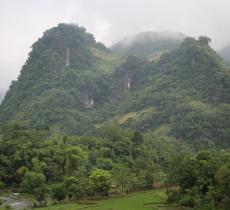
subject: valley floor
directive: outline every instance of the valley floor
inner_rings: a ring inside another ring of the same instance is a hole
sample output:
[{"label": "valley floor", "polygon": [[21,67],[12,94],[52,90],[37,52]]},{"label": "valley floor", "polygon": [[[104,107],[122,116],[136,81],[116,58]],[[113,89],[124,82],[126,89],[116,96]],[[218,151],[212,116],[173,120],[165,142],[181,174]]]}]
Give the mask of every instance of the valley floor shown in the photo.
[{"label": "valley floor", "polygon": [[165,200],[165,195],[164,190],[147,190],[149,191],[145,191],[133,193],[127,195],[123,197],[115,198],[111,198],[98,201],[86,200],[82,200],[78,203],[72,204],[62,204],[51,206],[44,208],[39,208],[39,210],[78,210],[82,209],[87,210],[147,210],[151,209],[156,210],[184,210],[183,208],[179,207],[168,206],[167,204],[164,204]]}]

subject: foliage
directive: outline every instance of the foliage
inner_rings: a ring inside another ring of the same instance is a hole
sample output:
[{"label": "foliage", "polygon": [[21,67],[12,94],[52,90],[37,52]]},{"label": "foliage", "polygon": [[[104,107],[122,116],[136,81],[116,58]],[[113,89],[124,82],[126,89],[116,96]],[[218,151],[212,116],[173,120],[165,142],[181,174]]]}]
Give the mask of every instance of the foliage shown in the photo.
[{"label": "foliage", "polygon": [[37,190],[43,187],[44,187],[45,183],[45,177],[42,173],[30,172],[26,172],[23,180],[21,184],[22,190],[23,192],[28,193],[36,193],[40,194],[40,192],[41,191]]},{"label": "foliage", "polygon": [[118,164],[114,166],[112,173],[113,181],[116,186],[120,188],[120,192],[123,194],[131,190],[132,190],[133,186],[132,183],[133,185],[134,174],[132,174],[130,169],[125,166],[121,164]]},{"label": "foliage", "polygon": [[47,200],[46,202],[47,192],[47,188],[43,186],[43,187],[38,188],[34,189],[34,196],[36,200],[33,204],[34,207],[42,207],[46,206]]},{"label": "foliage", "polygon": [[[61,136],[57,134],[53,134],[45,130],[30,130],[22,126],[18,122],[17,126],[13,123],[12,125],[4,126],[0,140],[1,148],[1,180],[6,187],[12,187],[21,188],[21,191],[37,195],[38,200],[42,201],[35,205],[43,205],[41,195],[47,195],[42,191],[51,185],[50,192],[53,199],[59,201],[67,197],[71,200],[80,198],[86,195],[97,193],[103,195],[108,194],[112,184],[120,188],[119,193],[124,193],[149,187],[155,182],[159,172],[163,171],[168,162],[166,152],[165,154],[166,147],[162,145],[161,155],[157,154],[155,149],[153,137],[146,139],[144,135],[136,131],[125,130],[118,127],[102,127],[92,136]],[[159,163],[158,158],[163,159],[163,156],[165,160]],[[171,148],[171,152],[175,149]]]},{"label": "foliage", "polygon": [[71,176],[74,172],[78,170],[79,166],[81,165],[84,160],[86,160],[86,153],[79,147],[73,147],[73,146],[71,147],[66,149],[67,156],[66,165],[66,172],[67,176]]},{"label": "foliage", "polygon": [[[187,37],[175,50],[166,39],[163,43],[157,42],[161,47],[173,50],[163,53],[157,61],[151,62],[145,58],[132,56],[122,57],[113,53],[101,44],[96,42],[91,34],[87,33],[85,29],[77,25],[60,24],[46,32],[34,45],[17,81],[13,82],[0,107],[0,187],[15,188],[23,192],[33,194],[36,200],[35,205],[45,207],[47,194],[51,194],[54,200],[61,201],[67,197],[71,201],[85,196],[98,194],[104,196],[113,191],[124,194],[131,191],[152,188],[153,184],[161,184],[167,175],[167,186],[179,186],[178,189],[168,190],[168,200],[185,206],[210,209],[219,206],[229,209],[230,194],[229,190],[230,162],[229,156],[230,126],[230,72],[228,67],[213,49],[209,45],[211,40],[207,37],[199,37],[198,40]],[[148,43],[141,43],[145,52],[149,52]]]},{"label": "foliage", "polygon": [[60,201],[65,199],[66,195],[66,191],[63,183],[60,183],[53,185],[51,189],[52,192],[51,193],[52,198],[55,200]]},{"label": "foliage", "polygon": [[[160,136],[181,139],[190,144],[198,150],[208,148],[228,148],[230,136],[229,130],[230,114],[229,102],[230,82],[230,74],[229,69],[218,55],[209,45],[210,41],[209,37],[200,37],[196,40],[188,37],[179,46],[180,38],[176,48],[171,46],[167,39],[156,39],[147,33],[146,46],[152,47],[152,41],[162,47],[173,50],[163,53],[157,62],[150,62],[145,58],[130,56],[123,58],[113,53],[101,44],[96,42],[91,34],[87,33],[85,29],[76,25],[61,24],[45,32],[42,38],[33,45],[32,50],[26,63],[22,69],[18,81],[13,82],[0,108],[0,124],[16,120],[22,121],[31,128],[36,129],[44,128],[53,132],[59,131],[66,135],[91,135],[96,129],[105,125],[116,125],[144,132],[156,131],[167,124],[168,132]],[[69,65],[66,64],[67,50],[69,54]],[[107,167],[111,167],[107,159]]]},{"label": "foliage", "polygon": [[202,209],[213,209],[223,204],[227,210],[229,198],[229,188],[230,184],[229,175],[230,170],[229,165],[230,161],[229,157],[229,153],[222,151],[221,153],[208,151],[203,151],[192,157],[186,157],[181,158],[181,161],[174,170],[171,170],[168,179],[169,183],[174,184],[179,184],[179,190],[169,190],[167,196],[168,194],[168,201],[173,202],[178,202],[182,205],[190,207],[194,207]]},{"label": "foliage", "polygon": [[64,180],[64,188],[66,191],[67,195],[69,199],[73,199],[73,198],[77,199],[81,198],[84,194],[85,190],[84,192],[84,183],[81,182],[78,178],[74,177],[69,177]]},{"label": "foliage", "polygon": [[100,195],[105,196],[107,196],[109,193],[111,186],[111,174],[107,171],[101,169],[97,169],[93,171],[89,178],[89,183],[93,190],[95,192]]},{"label": "foliage", "polygon": [[0,183],[0,191],[2,188],[3,190],[5,186],[3,182],[1,180]]}]

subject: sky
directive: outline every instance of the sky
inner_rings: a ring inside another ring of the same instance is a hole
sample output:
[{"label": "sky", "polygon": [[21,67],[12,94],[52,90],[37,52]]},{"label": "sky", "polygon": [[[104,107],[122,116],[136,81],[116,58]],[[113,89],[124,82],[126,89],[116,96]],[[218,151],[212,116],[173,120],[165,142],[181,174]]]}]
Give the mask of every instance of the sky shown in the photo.
[{"label": "sky", "polygon": [[106,45],[109,46],[122,38],[126,36],[145,31],[177,31],[193,37],[197,37],[201,35],[208,35],[212,40],[212,46],[217,50],[230,42],[230,0],[0,0],[0,94],[5,92],[8,88],[12,80],[16,80],[20,72],[22,66],[25,62],[31,49],[31,45],[42,35],[44,31],[60,23],[77,23],[86,28],[88,32],[94,34],[96,40],[102,42]]}]

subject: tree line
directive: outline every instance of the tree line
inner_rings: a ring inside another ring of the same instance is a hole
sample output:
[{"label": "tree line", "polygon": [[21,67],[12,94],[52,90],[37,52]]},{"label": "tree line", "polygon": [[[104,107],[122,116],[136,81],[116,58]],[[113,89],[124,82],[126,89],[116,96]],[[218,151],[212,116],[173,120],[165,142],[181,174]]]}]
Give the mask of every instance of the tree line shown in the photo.
[{"label": "tree line", "polygon": [[215,151],[203,151],[196,153],[187,147],[171,141],[170,143],[163,139],[149,135],[144,135],[138,131],[126,130],[112,126],[99,128],[92,136],[64,136],[57,133],[52,133],[48,129],[38,130],[31,130],[19,123],[13,123],[5,125],[1,128],[0,137],[0,189],[10,188],[12,191],[25,193],[34,195],[34,206],[46,206],[47,197],[52,197],[53,202],[63,202],[77,200],[86,196],[108,196],[111,194],[123,194],[134,191],[153,188],[155,183],[159,183],[167,189],[168,202],[178,203],[183,206],[200,208],[201,209],[213,209],[217,207],[223,207],[227,210],[229,208],[230,188],[230,154],[227,150]]}]

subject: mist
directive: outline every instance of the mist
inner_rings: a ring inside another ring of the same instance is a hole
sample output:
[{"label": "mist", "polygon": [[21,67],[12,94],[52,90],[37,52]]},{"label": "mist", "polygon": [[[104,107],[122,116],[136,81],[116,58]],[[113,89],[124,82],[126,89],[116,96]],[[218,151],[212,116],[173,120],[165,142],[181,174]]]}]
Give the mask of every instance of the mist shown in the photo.
[{"label": "mist", "polygon": [[96,40],[101,42],[108,46],[127,36],[146,31],[171,31],[180,32],[188,36],[197,37],[201,35],[208,35],[212,40],[212,47],[218,50],[230,42],[230,26],[229,28],[230,15],[229,11],[230,3],[228,0],[164,0],[128,0],[124,1],[120,0],[113,1],[103,0],[38,0],[22,0],[18,1],[8,0],[0,0],[0,23],[1,27],[0,40],[0,92],[5,92],[8,88],[12,80],[16,80],[20,72],[21,67],[24,64],[31,49],[30,46],[42,35],[44,31],[60,23],[77,23],[86,28],[88,32],[94,34]]}]

